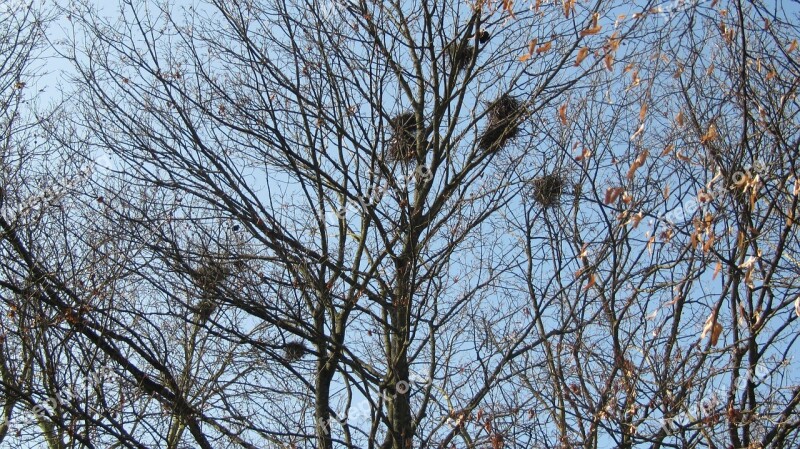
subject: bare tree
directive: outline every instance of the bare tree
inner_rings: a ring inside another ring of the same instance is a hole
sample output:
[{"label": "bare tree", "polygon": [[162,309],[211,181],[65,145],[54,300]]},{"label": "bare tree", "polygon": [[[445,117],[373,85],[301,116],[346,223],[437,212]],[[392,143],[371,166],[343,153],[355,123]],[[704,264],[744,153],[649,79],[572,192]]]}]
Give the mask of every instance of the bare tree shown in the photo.
[{"label": "bare tree", "polygon": [[790,447],[798,440],[797,385],[790,368],[800,306],[795,289],[796,125],[797,44],[793,13],[758,3],[729,3],[525,2],[213,1],[196,5],[125,1],[114,12],[84,0],[64,6],[66,44],[56,47],[74,68],[69,103],[41,127],[51,146],[68,154],[70,207],[2,222],[4,265],[4,304],[18,307],[14,345],[27,348],[22,370],[3,369],[4,388],[33,408],[76,384],[87,387],[38,414],[39,435],[53,447],[332,447],[398,449],[416,447]]},{"label": "bare tree", "polygon": [[[544,301],[555,284],[565,290],[566,311],[540,323],[540,328],[577,329],[558,338],[520,367],[538,381],[521,382],[541,415],[541,438],[568,446],[607,447],[790,447],[797,444],[797,380],[793,374],[798,296],[791,273],[796,271],[794,164],[797,104],[794,100],[797,79],[796,30],[786,11],[756,2],[710,2],[651,12],[658,31],[628,43],[628,53],[639,47],[644,53],[624,69],[626,76],[620,80],[597,79],[609,88],[593,101],[570,102],[570,133],[581,137],[579,178],[582,194],[568,215],[527,220],[519,227],[535,237],[530,248],[532,271],[541,266],[545,277],[552,271],[547,260],[559,267],[554,283],[533,284],[532,300]],[[551,138],[555,145],[568,146],[562,135]],[[546,382],[553,394],[542,394],[541,382]]]},{"label": "bare tree", "polygon": [[[38,126],[41,122],[32,111],[31,105],[35,94],[31,89],[41,76],[41,51],[44,46],[44,29],[51,16],[28,2],[7,2],[0,7],[0,105],[0,207],[3,213],[3,225],[0,232],[0,251],[2,258],[0,265],[0,301],[3,306],[3,315],[0,319],[0,390],[2,394],[2,414],[0,418],[0,441],[7,445],[10,435],[18,440],[26,438],[22,429],[12,427],[12,423],[20,419],[21,412],[36,404],[31,399],[43,358],[47,357],[48,343],[41,328],[39,305],[26,300],[36,288],[36,279],[19,264],[7,242],[7,221],[17,223],[20,217],[29,217],[33,222],[41,220],[39,212],[52,198],[53,191],[44,183],[48,167],[39,166],[45,151]],[[42,424],[38,433],[44,433],[49,443],[58,437],[47,424],[31,421],[33,425]]]}]

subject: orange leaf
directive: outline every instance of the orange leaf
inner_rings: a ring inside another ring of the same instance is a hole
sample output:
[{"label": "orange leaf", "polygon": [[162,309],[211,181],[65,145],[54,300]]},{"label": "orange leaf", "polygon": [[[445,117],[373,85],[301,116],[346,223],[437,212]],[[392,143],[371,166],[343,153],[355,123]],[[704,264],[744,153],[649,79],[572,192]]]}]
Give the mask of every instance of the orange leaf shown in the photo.
[{"label": "orange leaf", "polygon": [[523,55],[518,58],[519,61],[524,62],[530,59],[532,56],[538,40],[536,37],[529,42],[528,47],[528,53]]},{"label": "orange leaf", "polygon": [[631,134],[630,140],[632,141],[639,137],[644,131],[645,127],[644,123],[642,123],[637,130],[632,136]]},{"label": "orange leaf", "polygon": [[745,285],[752,289],[754,288],[753,275],[754,268],[755,267],[751,266],[750,267],[746,269],[744,279]]},{"label": "orange leaf", "polygon": [[723,330],[723,326],[719,323],[715,323],[713,330],[712,328],[711,340],[711,344],[715,346],[717,345],[720,336]]},{"label": "orange leaf", "polygon": [[691,234],[690,239],[690,244],[692,248],[692,249],[696,249],[697,246],[700,241],[700,239],[699,232],[695,231]]},{"label": "orange leaf", "polygon": [[536,53],[539,54],[546,52],[550,50],[552,46],[552,41],[546,43],[541,45],[536,49]]},{"label": "orange leaf", "polygon": [[623,203],[628,204],[630,204],[633,198],[633,196],[629,193],[627,191],[622,194],[622,199]]},{"label": "orange leaf", "polygon": [[637,228],[644,216],[643,212],[639,211],[637,214],[633,215],[630,221],[633,225],[634,228]]},{"label": "orange leaf", "polygon": [[649,155],[649,152],[646,148],[637,158],[636,162],[641,166],[645,164],[644,163]]},{"label": "orange leaf", "polygon": [[613,54],[609,53],[605,55],[604,62],[604,63],[607,70],[613,72],[613,64],[614,60],[612,55]]},{"label": "orange leaf", "polygon": [[714,140],[718,137],[718,135],[715,124],[711,123],[706,133],[701,137],[700,141],[703,145],[704,144],[708,143]]},{"label": "orange leaf", "polygon": [[644,121],[644,120],[646,117],[648,108],[646,103],[642,103],[640,108],[640,112],[639,117],[640,121]]},{"label": "orange leaf", "polygon": [[627,173],[626,178],[630,181],[632,181],[635,175],[636,170],[640,167],[634,162],[629,169]]},{"label": "orange leaf", "polygon": [[725,31],[723,36],[728,44],[732,43],[733,40],[735,36],[735,30],[734,28],[730,28],[722,27]]},{"label": "orange leaf", "polygon": [[589,53],[589,48],[587,47],[582,47],[578,52],[575,63],[575,66],[579,66],[588,55]]},{"label": "orange leaf", "polygon": [[798,45],[798,43],[797,39],[794,39],[791,43],[787,50],[788,53],[790,53],[797,49]]},{"label": "orange leaf", "polygon": [[639,85],[641,81],[638,70],[634,70],[632,73],[631,78],[632,76],[632,86],[637,86]]},{"label": "orange leaf", "polygon": [[609,37],[608,42],[608,47],[611,52],[616,52],[620,46],[621,40],[618,36],[619,35],[619,31],[615,31],[611,37]]},{"label": "orange leaf", "polygon": [[567,107],[567,103],[565,103],[560,107],[559,108],[558,113],[560,121],[561,121],[562,125],[567,125],[567,117],[566,113]]},{"label": "orange leaf", "polygon": [[513,1],[511,0],[503,0],[503,7],[504,11],[508,12],[510,16],[510,17],[515,18],[515,16],[513,12]]},{"label": "orange leaf", "polygon": [[672,144],[668,144],[664,149],[660,155],[661,156],[665,156],[672,152],[674,148],[674,145]]},{"label": "orange leaf", "polygon": [[649,154],[649,150],[644,150],[633,162],[627,174],[627,179],[632,181],[635,175],[636,170],[642,166],[643,166],[645,161]]},{"label": "orange leaf", "polygon": [[708,239],[703,246],[703,252],[706,253],[712,248],[715,241],[715,234],[712,233]]},{"label": "orange leaf", "polygon": [[676,117],[676,122],[678,125],[679,126],[683,126],[684,124],[684,115],[682,111],[679,111],[678,115]]},{"label": "orange leaf", "polygon": [[575,0],[564,0],[564,13],[566,18],[569,18],[571,12],[574,6]]},{"label": "orange leaf", "polygon": [[602,29],[602,26],[598,26],[600,25],[594,27],[588,28],[580,32],[580,37],[583,37],[591,35],[595,35],[599,33]]},{"label": "orange leaf", "polygon": [[718,342],[719,337],[723,329],[722,325],[717,322],[716,315],[713,311],[709,316],[706,321],[701,335],[701,339],[704,339],[706,335],[710,334],[711,344],[712,346],[716,346]]},{"label": "orange leaf", "polygon": [[624,191],[624,187],[609,187],[605,193],[604,204],[610,204],[615,202],[618,198]]},{"label": "orange leaf", "polygon": [[591,157],[592,153],[588,148],[583,148],[582,153],[580,156],[575,157],[576,162],[577,161],[581,161],[590,157]]},{"label": "orange leaf", "polygon": [[721,262],[717,262],[712,278],[713,281],[718,275],[721,270],[722,266]]}]

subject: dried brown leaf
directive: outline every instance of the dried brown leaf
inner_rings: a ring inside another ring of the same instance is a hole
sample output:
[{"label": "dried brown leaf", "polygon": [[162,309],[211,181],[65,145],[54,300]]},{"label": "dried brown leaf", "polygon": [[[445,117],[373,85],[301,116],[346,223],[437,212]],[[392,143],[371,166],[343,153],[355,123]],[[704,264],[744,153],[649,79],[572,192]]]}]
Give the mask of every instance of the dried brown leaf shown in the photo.
[{"label": "dried brown leaf", "polygon": [[562,124],[566,126],[568,122],[566,112],[568,104],[566,102],[561,106],[559,107],[558,112],[559,119]]},{"label": "dried brown leaf", "polygon": [[589,48],[587,47],[582,47],[578,52],[575,63],[575,66],[579,66],[585,59],[588,56],[589,52]]}]

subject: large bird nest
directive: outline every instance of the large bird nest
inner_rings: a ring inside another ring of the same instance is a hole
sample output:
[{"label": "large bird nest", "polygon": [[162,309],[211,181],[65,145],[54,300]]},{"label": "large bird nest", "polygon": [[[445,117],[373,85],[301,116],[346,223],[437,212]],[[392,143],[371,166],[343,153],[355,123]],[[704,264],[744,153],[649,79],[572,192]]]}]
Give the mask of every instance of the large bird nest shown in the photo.
[{"label": "large bird nest", "polygon": [[309,351],[302,342],[296,341],[294,342],[289,342],[284,345],[284,355],[287,361],[292,362],[299,360]]},{"label": "large bird nest", "polygon": [[416,136],[418,128],[415,114],[412,112],[405,112],[392,118],[389,123],[393,132],[389,147],[388,155],[390,160],[410,162],[416,158]]},{"label": "large bird nest", "polygon": [[557,205],[560,201],[561,196],[564,191],[565,181],[563,177],[559,174],[554,173],[537,178],[532,181],[532,189],[533,199],[543,207],[546,208]]},{"label": "large bird nest", "polygon": [[214,261],[209,261],[200,266],[195,272],[194,277],[196,283],[201,290],[206,293],[214,292],[225,280],[230,274],[230,269],[221,263]]},{"label": "large bird nest", "polygon": [[507,122],[502,122],[493,125],[491,124],[487,127],[479,137],[479,148],[484,151],[491,152],[497,151],[503,148],[508,142],[510,140],[518,135],[520,130],[519,125]]},{"label": "large bird nest", "polygon": [[479,137],[479,148],[485,151],[496,151],[501,149],[507,144],[509,140],[517,136],[520,131],[520,126],[526,112],[525,108],[521,102],[506,93],[497,99],[489,103],[487,108],[488,126]]}]

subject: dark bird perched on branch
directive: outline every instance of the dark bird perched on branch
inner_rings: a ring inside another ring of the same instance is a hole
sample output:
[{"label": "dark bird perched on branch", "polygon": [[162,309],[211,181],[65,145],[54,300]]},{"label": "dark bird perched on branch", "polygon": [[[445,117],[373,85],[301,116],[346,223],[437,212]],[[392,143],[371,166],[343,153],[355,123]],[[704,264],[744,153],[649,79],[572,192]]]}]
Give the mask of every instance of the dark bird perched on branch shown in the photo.
[{"label": "dark bird perched on branch", "polygon": [[472,35],[468,37],[468,39],[472,39],[476,37],[477,36],[479,43],[484,44],[488,42],[491,37],[490,33],[484,29],[482,27],[477,33]]}]

